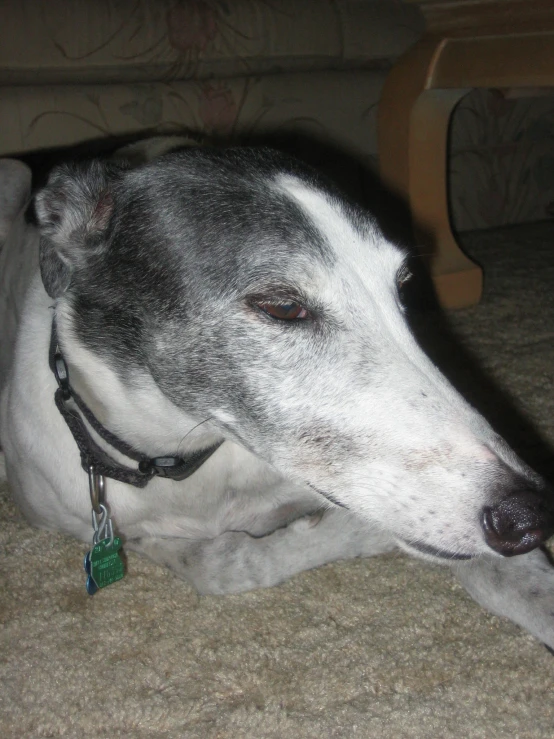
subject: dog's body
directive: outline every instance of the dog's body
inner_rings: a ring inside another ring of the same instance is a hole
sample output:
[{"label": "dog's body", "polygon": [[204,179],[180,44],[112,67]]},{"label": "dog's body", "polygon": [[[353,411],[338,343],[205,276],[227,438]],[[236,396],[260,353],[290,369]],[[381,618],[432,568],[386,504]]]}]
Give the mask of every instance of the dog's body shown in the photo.
[{"label": "dog's body", "polygon": [[[398,546],[414,554],[450,565],[472,595],[492,611],[508,616],[554,648],[554,571],[537,545],[553,531],[554,513],[550,490],[464,401],[420,350],[407,327],[398,295],[405,254],[384,239],[373,219],[349,204],[306,169],[272,152],[191,150],[172,154],[130,171],[99,163],[57,169],[35,202],[40,227],[24,222],[25,183],[21,169],[0,170],[0,189],[18,194],[0,201],[0,222],[12,225],[1,252],[1,309],[18,317],[6,323],[2,346],[11,349],[17,331],[13,363],[2,394],[1,435],[11,488],[30,522],[90,541],[92,535],[89,484],[74,438],[53,400],[57,384],[48,362],[54,314],[59,345],[68,366],[71,386],[105,429],[147,457],[188,454],[222,443],[195,473],[183,481],[153,477],[144,488],[107,478],[106,485],[110,513],[127,546],[169,566],[203,592],[222,593],[272,585],[300,571],[337,559],[377,554]],[[134,462],[100,437],[88,420],[88,433],[116,464],[131,467]],[[33,276],[25,294],[18,286],[22,258]],[[42,279],[38,269],[39,230]]]}]

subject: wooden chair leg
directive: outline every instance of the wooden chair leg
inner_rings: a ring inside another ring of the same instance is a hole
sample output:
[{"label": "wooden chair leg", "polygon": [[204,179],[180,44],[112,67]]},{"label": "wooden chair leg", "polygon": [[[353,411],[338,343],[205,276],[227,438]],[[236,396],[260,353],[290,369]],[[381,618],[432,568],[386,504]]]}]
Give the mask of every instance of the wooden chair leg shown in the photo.
[{"label": "wooden chair leg", "polygon": [[461,251],[451,229],[449,214],[447,183],[447,154],[448,132],[451,114],[459,100],[468,92],[464,89],[427,90],[418,97],[412,110],[410,125],[408,169],[409,169],[408,194],[413,218],[415,234],[418,241],[429,248],[428,262],[438,298],[442,305],[449,308],[460,308],[478,303],[482,293],[482,270]]},{"label": "wooden chair leg", "polygon": [[438,297],[442,305],[449,308],[465,307],[479,302],[482,290],[482,271],[459,249],[450,227],[447,188],[447,148],[449,120],[456,103],[467,93],[466,89],[426,90],[427,81],[440,56],[443,46],[442,41],[427,41],[419,42],[397,63],[387,78],[380,103],[378,121],[379,151],[381,175],[392,190],[407,200],[411,211],[416,237],[427,259]]}]

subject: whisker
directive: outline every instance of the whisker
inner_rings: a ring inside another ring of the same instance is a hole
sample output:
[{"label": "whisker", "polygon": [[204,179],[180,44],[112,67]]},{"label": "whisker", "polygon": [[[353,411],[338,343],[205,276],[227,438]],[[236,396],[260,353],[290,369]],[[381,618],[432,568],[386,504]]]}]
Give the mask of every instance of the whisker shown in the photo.
[{"label": "whisker", "polygon": [[198,423],[189,430],[182,438],[177,447],[177,453],[178,453],[181,446],[188,436],[202,425],[211,420],[213,420],[213,416],[211,416]]}]

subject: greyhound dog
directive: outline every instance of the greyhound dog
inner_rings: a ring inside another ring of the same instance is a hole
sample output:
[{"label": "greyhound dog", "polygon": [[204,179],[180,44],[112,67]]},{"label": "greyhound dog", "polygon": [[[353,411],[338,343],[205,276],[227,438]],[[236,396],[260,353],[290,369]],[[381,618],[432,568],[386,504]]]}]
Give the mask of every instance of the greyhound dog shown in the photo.
[{"label": "greyhound dog", "polygon": [[107,514],[125,545],[172,569],[203,593],[221,594],[274,585],[299,572],[338,559],[376,555],[397,547],[417,557],[448,565],[472,596],[492,612],[509,617],[554,649],[554,569],[539,546],[554,532],[554,504],[551,490],[456,391],[420,349],[408,326],[398,289],[408,277],[405,252],[385,239],[373,216],[353,204],[309,168],[269,149],[193,149],[169,153],[132,169],[101,160],[58,166],[35,199],[35,219],[24,216],[30,177],[23,164],[6,160],[0,168],[1,310],[11,316],[2,322],[3,381],[1,436],[10,488],[30,523],[91,540],[91,509]]}]

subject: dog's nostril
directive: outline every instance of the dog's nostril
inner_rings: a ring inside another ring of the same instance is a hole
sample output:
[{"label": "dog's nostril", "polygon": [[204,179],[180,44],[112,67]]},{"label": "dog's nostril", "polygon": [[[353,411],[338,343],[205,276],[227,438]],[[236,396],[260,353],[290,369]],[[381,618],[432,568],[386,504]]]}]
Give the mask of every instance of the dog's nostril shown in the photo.
[{"label": "dog's nostril", "polygon": [[487,544],[494,550],[505,556],[510,556],[525,553],[535,548],[550,536],[554,530],[554,508],[547,503],[545,499],[530,491],[526,491],[508,497],[495,506],[485,508],[482,517],[482,526]]}]

